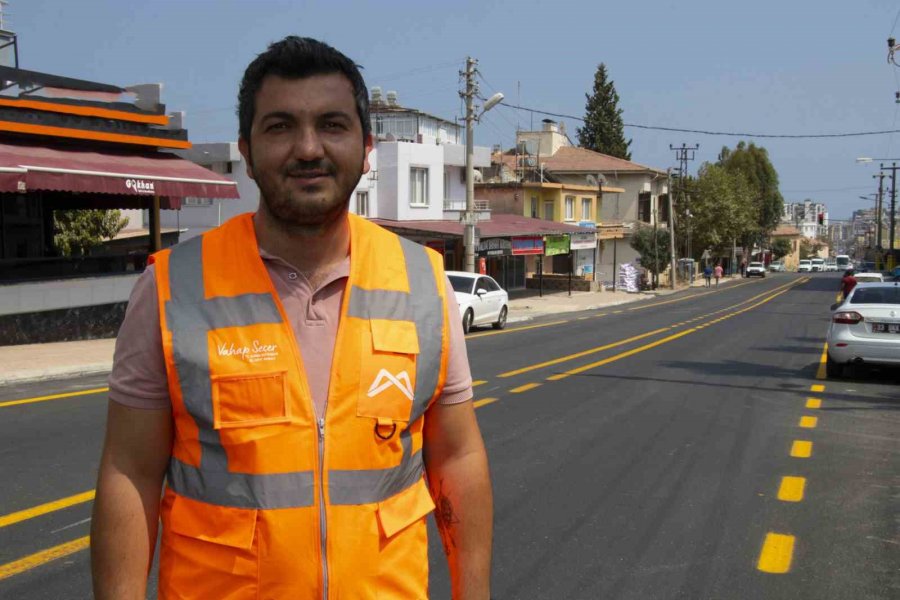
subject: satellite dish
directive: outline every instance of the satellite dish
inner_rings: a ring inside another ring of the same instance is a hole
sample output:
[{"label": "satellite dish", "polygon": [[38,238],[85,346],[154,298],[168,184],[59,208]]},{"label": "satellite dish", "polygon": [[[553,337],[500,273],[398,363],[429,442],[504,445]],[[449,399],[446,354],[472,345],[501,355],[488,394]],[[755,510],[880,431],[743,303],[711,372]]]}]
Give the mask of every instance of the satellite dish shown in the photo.
[{"label": "satellite dish", "polygon": [[599,185],[599,183],[596,177],[592,174],[588,174],[586,177],[586,181],[588,186],[590,186],[595,187]]}]

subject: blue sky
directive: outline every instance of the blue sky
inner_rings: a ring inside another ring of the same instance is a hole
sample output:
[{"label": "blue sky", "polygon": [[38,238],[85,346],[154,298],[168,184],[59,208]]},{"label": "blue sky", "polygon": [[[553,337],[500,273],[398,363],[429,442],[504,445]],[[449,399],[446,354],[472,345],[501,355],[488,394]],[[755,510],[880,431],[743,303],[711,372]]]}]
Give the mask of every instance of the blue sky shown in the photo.
[{"label": "blue sky", "polygon": [[[502,90],[510,103],[581,117],[597,64],[605,61],[619,93],[625,123],[708,130],[779,134],[830,133],[900,129],[900,108],[893,96],[900,87],[900,68],[886,64],[888,35],[900,38],[897,0],[733,1],[534,2],[529,0],[470,2],[305,2],[296,0],[10,0],[5,25],[19,34],[20,63],[23,68],[120,85],[162,81],[168,110],[186,110],[189,136],[194,142],[236,140],[235,96],[243,68],[269,43],[291,33],[315,37],[332,44],[362,65],[368,85],[397,91],[401,104],[453,119],[461,115],[459,73],[467,54],[478,59],[484,97]],[[692,172],[704,161],[714,161],[721,147],[746,139],[768,148],[787,202],[810,198],[828,204],[831,218],[847,218],[852,210],[872,204],[857,197],[876,190],[875,166],[856,164],[857,156],[900,157],[900,134],[821,140],[786,140],[722,137],[626,128],[634,161],[664,169],[676,163],[668,145],[701,144]],[[490,111],[476,131],[476,144],[512,146],[516,127],[539,127],[542,117],[500,106]],[[576,120],[561,119],[575,141]]]}]

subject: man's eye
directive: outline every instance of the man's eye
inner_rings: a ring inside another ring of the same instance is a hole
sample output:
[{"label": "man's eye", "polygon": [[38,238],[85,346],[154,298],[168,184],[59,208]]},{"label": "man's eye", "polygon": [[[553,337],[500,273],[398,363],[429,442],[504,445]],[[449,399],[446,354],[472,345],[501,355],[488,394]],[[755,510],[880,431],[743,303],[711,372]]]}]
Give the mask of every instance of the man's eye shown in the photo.
[{"label": "man's eye", "polygon": [[345,129],[344,124],[336,121],[329,121],[324,123],[324,128],[327,130],[341,130]]},{"label": "man's eye", "polygon": [[266,127],[266,131],[274,131],[283,130],[287,128],[288,124],[284,122],[276,122],[271,124]]}]

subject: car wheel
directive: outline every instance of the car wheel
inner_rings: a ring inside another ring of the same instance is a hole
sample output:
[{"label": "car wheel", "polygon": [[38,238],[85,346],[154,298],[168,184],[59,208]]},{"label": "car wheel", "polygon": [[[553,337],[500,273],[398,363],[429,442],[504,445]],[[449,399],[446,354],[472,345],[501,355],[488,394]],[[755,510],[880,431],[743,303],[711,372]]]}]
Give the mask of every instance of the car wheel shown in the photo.
[{"label": "car wheel", "polygon": [[497,321],[492,324],[493,329],[501,330],[505,327],[507,320],[508,311],[506,306],[503,306],[501,310]]},{"label": "car wheel", "polygon": [[829,378],[841,378],[843,375],[843,365],[833,360],[830,355],[826,355],[826,376]]},{"label": "car wheel", "polygon": [[462,325],[464,334],[468,334],[471,329],[473,320],[473,311],[469,308],[465,313],[463,317]]}]

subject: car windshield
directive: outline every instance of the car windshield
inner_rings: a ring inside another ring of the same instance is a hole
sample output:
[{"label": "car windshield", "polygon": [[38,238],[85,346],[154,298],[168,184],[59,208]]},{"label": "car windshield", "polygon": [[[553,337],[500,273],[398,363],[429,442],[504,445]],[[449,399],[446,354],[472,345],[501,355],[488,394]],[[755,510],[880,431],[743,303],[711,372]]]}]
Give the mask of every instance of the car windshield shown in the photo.
[{"label": "car windshield", "polygon": [[880,282],[884,279],[879,275],[858,275],[854,277],[858,283],[871,282]]},{"label": "car windshield", "polygon": [[900,305],[900,286],[886,286],[882,287],[860,288],[855,289],[850,299],[850,304],[895,304]]},{"label": "car windshield", "polygon": [[749,266],[752,267],[761,267],[762,265],[762,263],[758,262],[751,262]]},{"label": "car windshield", "polygon": [[455,292],[470,294],[472,293],[474,279],[467,277],[448,275],[448,278]]},{"label": "car windshield", "polygon": [[810,261],[808,260],[800,260],[800,264],[810,264]]}]

